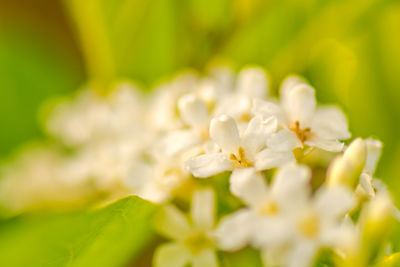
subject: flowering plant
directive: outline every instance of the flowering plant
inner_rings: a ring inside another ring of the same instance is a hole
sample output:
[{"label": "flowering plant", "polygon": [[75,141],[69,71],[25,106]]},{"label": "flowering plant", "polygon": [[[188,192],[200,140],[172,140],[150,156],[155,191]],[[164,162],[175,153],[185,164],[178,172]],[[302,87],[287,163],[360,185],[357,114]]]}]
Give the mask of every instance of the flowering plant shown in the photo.
[{"label": "flowering plant", "polygon": [[373,176],[383,145],[379,140],[355,138],[351,143],[346,117],[337,106],[316,105],[315,90],[302,77],[290,76],[281,83],[279,100],[269,95],[268,75],[263,69],[256,67],[243,68],[236,78],[231,69],[224,67],[214,67],[205,77],[188,71],[158,85],[150,96],[143,96],[133,83],[124,81],[115,84],[108,94],[102,95],[89,88],[83,90],[71,100],[64,100],[54,106],[45,123],[47,130],[56,141],[54,145],[37,147],[21,154],[2,169],[0,200],[5,209],[11,212],[63,205],[87,203],[105,203],[133,195],[157,204],[157,212],[149,215],[157,232],[166,238],[157,243],[152,262],[155,267],[176,267],[189,265],[197,267],[227,266],[225,258],[244,250],[257,251],[250,256],[259,259],[266,266],[307,267],[316,263],[320,266],[396,266],[399,257],[391,251],[389,234],[399,215],[385,186]]}]

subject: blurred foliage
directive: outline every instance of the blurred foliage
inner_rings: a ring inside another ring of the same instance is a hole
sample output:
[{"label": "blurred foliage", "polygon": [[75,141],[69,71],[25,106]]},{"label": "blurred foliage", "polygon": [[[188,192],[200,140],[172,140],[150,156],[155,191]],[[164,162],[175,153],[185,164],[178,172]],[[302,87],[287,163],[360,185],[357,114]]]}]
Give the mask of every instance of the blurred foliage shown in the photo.
[{"label": "blurred foliage", "polygon": [[[149,85],[161,77],[170,75],[179,69],[189,67],[203,69],[211,62],[226,63],[238,68],[247,64],[260,64],[270,71],[275,92],[280,80],[289,73],[297,72],[306,76],[317,89],[319,99],[325,102],[339,102],[348,113],[351,127],[355,136],[367,137],[372,135],[383,140],[385,145],[384,155],[379,168],[379,176],[396,188],[400,188],[400,180],[396,178],[400,170],[396,163],[400,158],[400,144],[396,134],[400,132],[400,80],[398,73],[400,62],[400,5],[399,1],[379,0],[327,1],[305,0],[260,1],[196,0],[184,1],[150,0],[146,1],[132,0],[90,0],[86,1],[70,0],[58,1],[40,0],[41,5],[50,10],[34,9],[38,16],[28,15],[33,7],[25,0],[20,0],[14,3],[12,15],[8,14],[9,2],[4,1],[0,19],[0,92],[1,96],[0,115],[3,128],[0,149],[4,154],[21,142],[38,135],[38,128],[35,122],[35,111],[43,100],[50,96],[76,89],[88,78],[104,84],[114,77],[128,77]],[[40,24],[31,21],[45,20],[46,16],[52,19]],[[86,63],[87,71],[82,69],[81,61]]]},{"label": "blurred foliage", "polygon": [[154,206],[148,202],[135,197],[123,199],[101,210],[88,212],[77,212],[69,214],[61,214],[34,215],[14,218],[0,224],[0,266],[7,266],[117,266],[124,266],[131,260],[140,256],[147,243],[152,240],[154,234],[148,219],[155,210]]},{"label": "blurred foliage", "polygon": [[[0,0],[0,154],[4,157],[19,144],[42,136],[36,118],[36,113],[41,103],[47,98],[75,90],[87,80],[93,81],[101,87],[115,77],[128,77],[149,86],[161,78],[172,74],[181,68],[192,67],[203,70],[211,63],[226,63],[238,68],[247,64],[259,64],[267,68],[271,75],[273,91],[276,95],[281,78],[290,73],[303,74],[317,89],[317,97],[323,102],[337,102],[347,111],[353,136],[381,138],[385,145],[377,176],[386,182],[400,205],[400,140],[397,136],[400,132],[400,2],[395,0],[268,0],[190,0],[186,1],[170,0],[88,0],[84,1],[72,0],[36,0],[34,6],[30,0],[9,1]],[[61,228],[69,229],[70,225],[78,225],[82,217],[65,215],[67,219],[44,218],[43,228],[38,227],[42,220],[29,218],[25,221],[18,218],[1,226],[0,236],[3,245],[0,249],[0,254],[5,255],[7,246],[14,258],[21,248],[33,257],[44,248],[22,240],[22,235],[28,235],[32,242],[47,232],[47,237]],[[70,231],[61,232],[63,240],[74,243],[73,238],[89,229],[71,227]],[[26,227],[28,232],[18,233],[19,227]],[[63,254],[56,261],[72,256]],[[99,253],[99,260],[108,256]],[[91,219],[96,223],[97,214]],[[12,259],[24,261],[22,257]],[[98,218],[100,225],[104,218]],[[117,248],[125,248],[121,243]],[[61,247],[51,247],[56,250]]]}]

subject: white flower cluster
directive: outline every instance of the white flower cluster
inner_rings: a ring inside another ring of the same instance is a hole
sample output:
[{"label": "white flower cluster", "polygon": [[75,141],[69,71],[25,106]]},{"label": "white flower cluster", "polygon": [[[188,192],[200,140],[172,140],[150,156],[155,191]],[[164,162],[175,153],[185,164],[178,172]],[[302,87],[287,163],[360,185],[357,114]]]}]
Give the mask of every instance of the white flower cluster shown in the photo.
[{"label": "white flower cluster", "polygon": [[[161,211],[156,215],[155,224],[160,234],[174,241],[161,245],[156,251],[153,264],[158,267],[176,267],[190,265],[197,267],[219,266],[218,251],[234,252],[248,246],[260,251],[265,265],[299,267],[310,266],[322,250],[329,250],[342,266],[366,266],[382,252],[375,247],[365,245],[369,238],[386,243],[385,234],[396,211],[384,186],[372,177],[383,145],[377,140],[356,138],[348,147],[342,141],[350,138],[346,117],[337,106],[317,106],[314,89],[300,76],[288,76],[280,86],[280,101],[269,95],[268,77],[263,69],[255,67],[243,69],[236,78],[228,67],[213,68],[205,78],[193,73],[183,73],[171,81],[160,84],[149,96],[142,96],[131,83],[118,83],[109,94],[102,96],[88,89],[81,92],[72,100],[62,102],[56,106],[46,125],[51,135],[68,148],[68,154],[47,147],[40,153],[23,154],[18,160],[3,170],[3,179],[0,186],[0,200],[8,209],[21,210],[49,202],[62,202],[97,197],[113,199],[129,195],[136,195],[162,205]],[[237,205],[225,209],[223,217],[216,210],[217,204],[230,196]],[[216,187],[215,180],[221,179],[221,173],[228,173],[229,188]],[[191,202],[190,216],[185,215],[185,207]]]}]

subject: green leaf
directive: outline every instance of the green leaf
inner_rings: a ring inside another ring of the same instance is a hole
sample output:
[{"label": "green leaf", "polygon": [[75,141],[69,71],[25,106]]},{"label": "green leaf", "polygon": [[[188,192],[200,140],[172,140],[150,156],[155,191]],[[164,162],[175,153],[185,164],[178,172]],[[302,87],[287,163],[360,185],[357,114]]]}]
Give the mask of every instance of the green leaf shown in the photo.
[{"label": "green leaf", "polygon": [[14,218],[0,224],[0,266],[120,266],[124,266],[139,255],[153,238],[153,231],[149,219],[157,207],[136,197],[128,197],[100,210],[92,211],[77,212],[68,214],[28,215]]},{"label": "green leaf", "polygon": [[80,85],[82,78],[80,71],[80,66],[73,54],[67,47],[60,45],[62,41],[56,37],[27,25],[22,22],[18,24],[0,20],[0,103],[0,118],[2,131],[0,133],[0,154],[6,154],[14,147],[30,139],[40,137],[41,133],[36,116],[39,105],[50,96],[61,94],[74,90]]},{"label": "green leaf", "polygon": [[246,248],[241,250],[234,253],[222,253],[221,258],[222,258],[221,265],[221,266],[226,267],[239,267],[243,266],[254,267],[259,267],[263,266],[262,263],[259,252],[251,248]]}]

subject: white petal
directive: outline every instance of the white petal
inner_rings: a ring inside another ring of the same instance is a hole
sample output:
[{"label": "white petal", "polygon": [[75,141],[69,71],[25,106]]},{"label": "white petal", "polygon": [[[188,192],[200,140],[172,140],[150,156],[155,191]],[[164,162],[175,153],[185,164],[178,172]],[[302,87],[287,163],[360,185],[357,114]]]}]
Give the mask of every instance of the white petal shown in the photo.
[{"label": "white petal", "polygon": [[276,151],[291,151],[295,148],[301,146],[301,143],[294,132],[286,129],[283,129],[273,134],[267,139],[267,147],[268,147]]},{"label": "white petal", "polygon": [[211,140],[207,141],[203,144],[203,151],[204,149],[205,153],[209,153],[209,154],[213,153],[217,153],[221,150],[220,149],[216,143]]},{"label": "white petal", "polygon": [[287,102],[288,113],[289,117],[292,122],[299,121],[300,125],[302,128],[310,126],[311,119],[314,113],[316,105],[315,94],[315,90],[311,87],[305,84],[300,84],[291,89],[288,95]]},{"label": "white petal", "polygon": [[301,209],[305,205],[306,205],[309,194],[309,184],[311,177],[311,173],[310,169],[306,166],[294,164],[287,164],[279,169],[273,180],[271,190],[273,195],[275,199],[279,202],[280,208],[284,209],[290,212],[296,209]]},{"label": "white petal", "polygon": [[295,191],[296,189],[306,185],[310,182],[311,176],[311,171],[308,167],[304,165],[292,164],[287,164],[279,169],[277,173],[274,178],[272,187],[273,192],[279,195],[287,195],[287,193]]},{"label": "white petal", "polygon": [[153,262],[154,267],[184,267],[190,260],[191,256],[189,252],[182,244],[176,242],[172,242],[161,245],[156,249]]},{"label": "white petal", "polygon": [[209,115],[205,103],[203,102],[193,94],[189,94],[180,98],[178,104],[180,114],[185,123],[199,130],[203,130],[208,128],[209,120]]},{"label": "white petal", "polygon": [[152,149],[152,154],[156,158],[162,158],[166,156],[172,156],[180,153],[185,150],[190,148],[200,143],[201,143],[201,139],[194,131],[190,130],[176,130],[178,131],[173,131],[169,133],[165,136],[158,142],[155,145]]},{"label": "white petal", "polygon": [[252,245],[258,248],[269,247],[273,246],[274,247],[279,246],[283,244],[289,240],[292,236],[291,225],[288,220],[283,219],[285,218],[275,216],[270,218],[266,217],[255,221],[254,226],[255,231],[253,231],[252,242],[251,240]]},{"label": "white petal", "polygon": [[245,168],[243,169],[235,169],[232,174],[230,178],[230,189],[231,193],[239,198],[249,206],[254,206],[265,199],[268,195],[267,185],[262,176],[256,174],[255,168]]},{"label": "white petal", "polygon": [[214,142],[221,147],[221,149],[227,153],[237,153],[240,143],[240,138],[238,129],[236,123],[233,118],[225,115],[222,115],[213,119],[212,120],[210,126],[210,135]]},{"label": "white petal", "polygon": [[295,157],[291,151],[285,152],[279,152],[268,148],[261,151],[256,155],[255,164],[255,168],[258,170],[265,170],[282,166],[283,165],[295,161]]},{"label": "white petal", "polygon": [[238,250],[244,247],[249,243],[254,229],[252,225],[254,221],[255,214],[251,211],[247,209],[242,209],[222,219],[215,233],[214,234],[220,249],[228,251],[233,251]]},{"label": "white petal", "polygon": [[259,134],[268,135],[273,133],[277,130],[278,126],[278,123],[276,117],[272,116],[266,119],[264,119],[260,116],[254,116],[250,121],[244,133],[244,135],[254,134],[255,133]]},{"label": "white petal", "polygon": [[[372,181],[373,183],[373,181],[372,177],[368,174],[367,173],[363,173],[360,175],[360,179],[359,190],[361,190],[370,197],[376,196],[375,195],[375,191]],[[357,189],[358,191],[358,188]]]},{"label": "white petal", "polygon": [[252,100],[248,97],[241,95],[237,94],[233,94],[231,95],[225,96],[218,104],[215,108],[213,113],[217,116],[224,115],[228,115],[237,120],[240,121],[244,115],[248,116],[251,110]]},{"label": "white petal", "polygon": [[194,225],[202,229],[210,229],[213,227],[215,219],[215,198],[214,191],[210,189],[203,190],[198,190],[193,193],[192,203],[191,208],[191,214]]},{"label": "white petal", "polygon": [[156,214],[154,220],[155,227],[159,233],[163,235],[172,239],[182,239],[190,232],[191,228],[187,218],[181,211],[174,206],[170,205],[164,205]]},{"label": "white petal", "polygon": [[316,147],[330,152],[339,152],[343,151],[344,147],[344,144],[336,140],[329,140],[316,136],[312,136],[310,139],[305,141],[305,144],[312,147]]},{"label": "white petal", "polygon": [[275,246],[271,247],[265,248],[261,250],[261,258],[264,265],[265,266],[284,266],[287,261],[288,256],[288,246]]},{"label": "white petal", "polygon": [[381,154],[382,147],[382,143],[378,140],[372,139],[366,139],[365,142],[367,146],[367,158],[364,170],[365,171],[370,174],[374,174],[376,166]]},{"label": "white petal", "polygon": [[271,133],[275,132],[278,126],[276,117],[271,117],[265,120],[263,120],[260,116],[256,116],[250,121],[243,135],[241,142],[241,146],[245,149],[246,153],[250,158],[254,158],[255,154],[259,151],[265,146],[267,138]]},{"label": "white petal", "polygon": [[192,259],[192,267],[219,267],[218,260],[216,253],[213,249],[207,249],[202,251],[198,254]]},{"label": "white petal", "polygon": [[283,80],[280,86],[280,98],[282,102],[286,109],[287,106],[286,101],[288,100],[288,96],[291,90],[292,89],[298,85],[301,84],[307,84],[307,83],[304,78],[296,75],[289,75]]},{"label": "white petal", "polygon": [[133,162],[128,175],[123,177],[122,181],[126,187],[127,186],[133,192],[138,192],[146,185],[154,180],[154,173],[153,166],[141,160],[138,160],[138,159]]},{"label": "white petal", "polygon": [[156,182],[151,182],[141,190],[137,195],[142,198],[149,201],[156,203],[163,203],[167,201],[171,198],[171,192],[168,190],[159,186]]},{"label": "white petal", "polygon": [[287,120],[285,112],[282,107],[278,104],[270,101],[260,100],[262,99],[254,99],[253,102],[252,113],[257,116],[261,116],[264,120],[272,116],[277,118],[279,123],[283,124],[287,124]]},{"label": "white petal", "polygon": [[323,137],[327,139],[336,139],[341,140],[350,138],[351,134],[348,130],[348,125],[346,117],[342,111],[338,107],[334,106],[326,106],[324,107],[319,107],[314,114],[311,127],[312,131]]},{"label": "white petal", "polygon": [[252,67],[254,68],[245,68],[241,70],[238,76],[238,91],[242,94],[251,98],[265,98],[268,93],[268,81],[267,76],[264,70],[261,68]]},{"label": "white petal", "polygon": [[289,260],[288,267],[306,267],[311,266],[313,260],[315,256],[318,249],[318,247],[312,242],[305,240],[301,242],[297,242],[297,243],[292,250],[289,256]]},{"label": "white petal", "polygon": [[355,204],[355,200],[351,191],[347,187],[341,186],[334,186],[336,187],[323,188],[319,189],[315,197],[315,206],[318,212],[322,218],[327,219],[336,219],[342,216],[352,208]]},{"label": "white petal", "polygon": [[185,162],[185,168],[196,177],[204,178],[209,177],[214,175],[228,170],[232,170],[232,163],[229,161],[224,153],[214,153],[210,154],[205,154],[197,156]]}]

